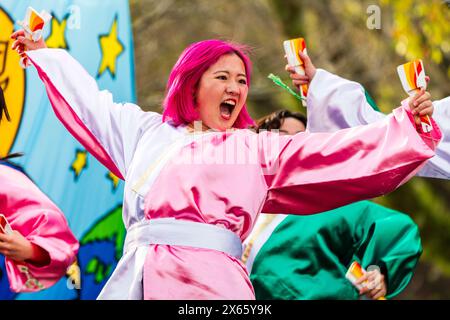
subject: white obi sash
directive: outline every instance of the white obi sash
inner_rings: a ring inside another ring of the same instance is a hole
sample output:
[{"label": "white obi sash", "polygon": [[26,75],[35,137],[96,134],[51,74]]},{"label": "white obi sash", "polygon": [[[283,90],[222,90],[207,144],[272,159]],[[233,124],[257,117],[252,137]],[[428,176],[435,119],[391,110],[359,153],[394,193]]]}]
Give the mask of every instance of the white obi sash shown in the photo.
[{"label": "white obi sash", "polygon": [[114,273],[114,277],[111,277],[102,290],[97,299],[102,300],[106,300],[143,299],[142,281],[143,277],[143,268],[148,250],[148,245],[153,244],[188,246],[216,250],[223,252],[240,260],[242,253],[242,243],[239,237],[233,232],[224,228],[209,224],[182,220],[177,220],[174,218],[158,218],[160,219],[145,220],[133,225],[128,229],[124,247],[124,254],[118,264]]}]

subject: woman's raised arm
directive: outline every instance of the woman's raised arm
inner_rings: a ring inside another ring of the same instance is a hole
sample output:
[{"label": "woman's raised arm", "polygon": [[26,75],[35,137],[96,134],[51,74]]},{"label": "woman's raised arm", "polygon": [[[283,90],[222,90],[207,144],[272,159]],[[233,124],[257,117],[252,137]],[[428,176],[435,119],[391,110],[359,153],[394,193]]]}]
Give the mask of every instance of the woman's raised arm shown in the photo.
[{"label": "woman's raised arm", "polygon": [[100,90],[94,78],[65,50],[45,48],[45,43],[35,43],[22,37],[16,32],[13,36],[17,38],[13,45],[19,53],[24,52],[29,60],[36,68],[46,88],[49,99],[57,117],[74,137],[93,155],[113,173],[120,178],[124,179],[138,142],[143,133],[150,128],[156,126],[161,123],[161,116],[156,113],[143,111],[136,105],[129,103],[115,103],[111,93],[105,90]]}]

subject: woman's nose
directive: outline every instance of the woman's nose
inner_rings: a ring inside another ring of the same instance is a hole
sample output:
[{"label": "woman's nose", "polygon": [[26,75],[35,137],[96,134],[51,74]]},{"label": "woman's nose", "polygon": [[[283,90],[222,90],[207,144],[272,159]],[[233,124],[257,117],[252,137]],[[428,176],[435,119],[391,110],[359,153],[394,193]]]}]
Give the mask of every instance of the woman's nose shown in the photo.
[{"label": "woman's nose", "polygon": [[227,93],[232,94],[238,94],[239,90],[237,84],[233,83],[231,83],[227,86],[226,91]]}]

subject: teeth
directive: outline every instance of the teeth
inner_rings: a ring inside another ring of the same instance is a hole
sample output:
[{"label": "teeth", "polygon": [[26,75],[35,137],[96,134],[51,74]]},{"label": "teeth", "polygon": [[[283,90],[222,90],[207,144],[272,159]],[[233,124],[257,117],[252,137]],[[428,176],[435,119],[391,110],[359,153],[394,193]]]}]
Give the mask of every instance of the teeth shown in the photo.
[{"label": "teeth", "polygon": [[236,102],[233,100],[227,100],[225,101],[224,102],[224,103],[234,106],[236,105]]}]

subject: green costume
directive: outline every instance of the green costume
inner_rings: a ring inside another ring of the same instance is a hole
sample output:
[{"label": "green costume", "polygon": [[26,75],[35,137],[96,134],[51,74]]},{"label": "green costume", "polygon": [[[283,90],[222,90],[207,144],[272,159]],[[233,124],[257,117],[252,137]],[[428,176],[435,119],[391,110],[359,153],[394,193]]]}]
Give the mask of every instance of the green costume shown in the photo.
[{"label": "green costume", "polygon": [[[411,279],[422,250],[418,227],[408,215],[381,206],[369,201],[363,201],[323,213],[309,216],[287,215],[265,215],[247,240],[244,256],[250,273],[250,278],[254,286],[257,299],[359,299],[358,291],[345,277],[348,268],[355,259],[365,268],[371,265],[379,266],[387,285],[387,298],[391,298],[403,291]],[[274,219],[264,226],[264,221]]]}]

